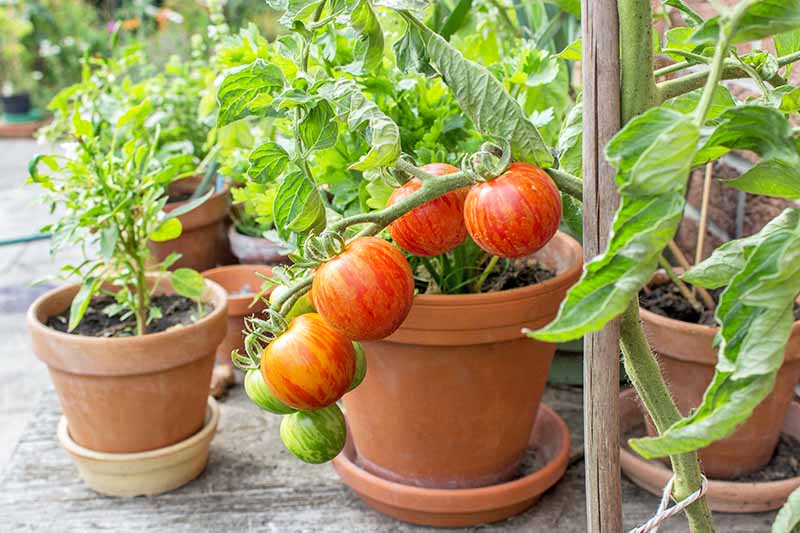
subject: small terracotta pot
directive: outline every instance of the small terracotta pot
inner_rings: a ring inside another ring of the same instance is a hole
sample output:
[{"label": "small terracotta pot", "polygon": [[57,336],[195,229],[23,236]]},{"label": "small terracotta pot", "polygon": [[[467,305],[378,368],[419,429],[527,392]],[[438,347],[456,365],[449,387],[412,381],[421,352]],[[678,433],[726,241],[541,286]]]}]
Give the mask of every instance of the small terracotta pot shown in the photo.
[{"label": "small terracotta pot", "polygon": [[579,243],[560,232],[535,257],[557,271],[557,277],[532,286],[500,292],[465,295],[416,295],[410,314],[399,330],[383,341],[364,343],[368,363],[366,380],[343,400],[360,467],[385,479],[420,487],[451,488],[481,487],[506,481],[516,474],[530,436],[556,345],[527,338],[521,331],[522,327],[540,328],[553,319],[568,288],[579,278],[583,256]]},{"label": "small terracotta pot", "polygon": [[[181,254],[181,258],[169,268],[172,270],[185,267],[201,271],[216,267],[228,246],[224,223],[230,204],[229,186],[225,184],[222,189],[215,192],[211,197],[198,207],[178,217],[182,225],[182,233],[177,239],[161,242],[149,242],[148,246],[156,261],[162,261],[171,253],[176,252]],[[202,176],[193,176],[171,183],[168,191],[172,195],[192,193],[202,180]],[[164,208],[165,213],[187,204],[187,201],[168,203]]]},{"label": "small terracotta pot", "polygon": [[[47,364],[73,439],[78,445],[98,452],[129,453],[154,450],[180,442],[197,432],[203,425],[216,349],[225,336],[227,325],[226,295],[223,288],[209,280],[205,301],[213,303],[214,309],[197,323],[143,336],[108,338],[87,337],[60,332],[46,326],[47,319],[67,309],[80,288],[77,284],[55,289],[39,297],[28,310],[27,320],[35,354]],[[172,293],[167,275],[159,281],[156,293]],[[150,276],[150,282],[155,282],[157,276]]]},{"label": "small terracotta pot", "polygon": [[[730,479],[760,470],[772,457],[778,442],[786,414],[794,395],[794,390],[800,378],[800,322],[795,322],[786,350],[784,363],[778,373],[773,391],[761,402],[747,421],[738,427],[733,434],[699,451],[702,468],[708,477],[716,479]],[[658,355],[662,371],[680,411],[685,416],[702,402],[704,392],[712,379],[717,361],[717,352],[713,345],[713,339],[719,328],[689,323],[664,317],[641,308],[640,312],[645,331],[653,349]],[[646,421],[650,436],[656,435],[656,431],[648,417]]]},{"label": "small terracotta pot", "polygon": [[244,329],[244,318],[265,310],[265,304],[260,301],[251,306],[254,295],[258,293],[263,283],[262,279],[257,276],[256,272],[268,276],[272,276],[272,270],[269,266],[259,265],[229,265],[215,268],[202,273],[203,276],[217,283],[228,292],[228,322],[227,335],[217,349],[216,356],[216,362],[232,366],[231,352],[236,349],[244,351],[244,337],[242,333]]},{"label": "small terracotta pot", "polygon": [[281,245],[265,238],[260,238],[248,236],[238,232],[232,224],[228,229],[228,239],[232,254],[243,264],[284,264],[289,262],[287,255]]}]

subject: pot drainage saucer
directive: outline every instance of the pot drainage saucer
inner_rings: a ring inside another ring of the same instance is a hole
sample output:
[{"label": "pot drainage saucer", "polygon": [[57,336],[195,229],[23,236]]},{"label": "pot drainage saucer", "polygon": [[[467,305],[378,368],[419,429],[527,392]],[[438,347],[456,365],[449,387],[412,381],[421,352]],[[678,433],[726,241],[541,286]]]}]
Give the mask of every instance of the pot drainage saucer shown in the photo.
[{"label": "pot drainage saucer", "polygon": [[77,467],[80,476],[90,488],[101,494],[112,496],[128,497],[144,495],[153,496],[176,489],[197,478],[207,465],[209,452],[209,445],[215,434],[220,416],[219,406],[213,398],[209,396],[207,412],[203,428],[192,436],[178,443],[155,450],[133,453],[111,453],[99,452],[85,448],[74,442],[69,434],[67,419],[63,415],[58,423],[57,435],[62,446],[70,455]]},{"label": "pot drainage saucer", "polygon": [[436,489],[413,486],[390,481],[366,471],[357,464],[355,448],[349,434],[344,450],[333,462],[334,469],[342,479],[367,505],[380,512],[397,519],[414,524],[441,527],[463,527],[503,520],[524,511],[537,502],[540,497],[563,477],[568,464],[570,441],[569,431],[564,421],[547,405],[542,403],[529,442],[544,455],[544,464],[541,468],[518,479],[485,487],[462,489]]},{"label": "pot drainage saucer", "polygon": [[[706,497],[712,511],[731,513],[754,513],[770,511],[782,507],[791,493],[800,486],[800,476],[782,480],[759,482],[745,482],[714,480],[709,480]],[[637,485],[652,494],[660,497],[664,487],[672,475],[672,470],[658,460],[645,460],[622,444],[620,450],[621,467],[626,476]],[[622,435],[642,423],[642,412],[635,390],[629,389],[620,393],[620,430]],[[800,440],[800,403],[795,401],[790,406],[784,424],[784,433]]]}]

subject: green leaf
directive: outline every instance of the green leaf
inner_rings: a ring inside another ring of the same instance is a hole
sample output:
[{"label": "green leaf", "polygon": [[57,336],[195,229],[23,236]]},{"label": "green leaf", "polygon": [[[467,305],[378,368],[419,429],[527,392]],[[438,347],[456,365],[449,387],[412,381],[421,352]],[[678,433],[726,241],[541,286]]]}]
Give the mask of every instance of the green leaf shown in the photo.
[{"label": "green leaf", "polygon": [[323,200],[314,182],[301,172],[295,172],[287,176],[278,188],[273,205],[274,222],[279,235],[284,240],[288,240],[292,232],[302,234],[312,230],[319,231],[325,226],[325,209]]},{"label": "green leaf", "polygon": [[397,10],[402,10],[419,11],[424,9],[429,5],[429,0],[376,0],[374,3],[375,6],[385,7]]},{"label": "green leaf", "polygon": [[398,68],[403,72],[418,72],[427,75],[433,74],[434,70],[432,69],[425,44],[424,36],[416,25],[408,24],[401,38],[394,43],[393,48]]},{"label": "green leaf", "polygon": [[684,194],[690,168],[696,152],[700,132],[689,117],[667,109],[654,108],[630,121],[607,145],[606,154],[608,161],[618,169],[616,180],[622,195],[621,205],[616,214],[608,249],[586,265],[582,278],[569,292],[555,320],[543,329],[529,335],[544,341],[557,342],[575,339],[590,331],[596,331],[625,310],[642,286],[650,280],[662,250],[673,237],[682,217],[685,204]]},{"label": "green leaf", "polygon": [[[701,88],[668,100],[661,106],[687,115],[694,113],[702,95],[703,89]],[[707,120],[714,120],[727,110],[736,106],[736,102],[727,88],[719,84],[715,90],[707,116]]]},{"label": "green leaf", "polygon": [[268,183],[278,178],[285,168],[289,161],[289,156],[285,149],[275,142],[270,141],[259,146],[252,151],[249,157],[249,167],[247,172],[250,177],[258,183]]},{"label": "green leaf", "polygon": [[139,125],[141,125],[144,121],[152,113],[152,104],[149,98],[129,108],[121,115],[117,121],[117,128],[122,128],[132,121]]},{"label": "green leaf", "polygon": [[376,71],[382,63],[384,44],[383,32],[376,14],[369,0],[359,0],[350,15],[350,25],[355,32],[357,38],[353,49],[354,61],[350,64],[340,68],[354,75],[362,75]]},{"label": "green leaf", "polygon": [[794,87],[786,86],[790,88],[782,94],[779,106],[781,112],[790,114],[800,112],[800,87]]},{"label": "green leaf", "polygon": [[797,164],[775,159],[760,162],[736,179],[721,180],[723,184],[749,193],[793,200],[800,200],[800,169]]},{"label": "green leaf", "polygon": [[180,295],[195,301],[200,301],[205,293],[206,289],[206,285],[205,278],[195,270],[188,268],[179,268],[170,273],[170,282],[174,291]]},{"label": "green leaf", "polygon": [[100,237],[100,256],[108,261],[113,255],[118,241],[119,233],[117,225],[111,225],[102,230]]},{"label": "green leaf", "polygon": [[684,20],[689,27],[695,27],[703,23],[703,18],[684,2],[681,0],[665,0],[663,4],[676,8],[684,14]]},{"label": "green leaf", "polygon": [[320,91],[330,100],[335,102],[340,113],[346,116],[348,130],[356,131],[366,127],[370,149],[367,153],[349,167],[350,169],[364,171],[374,169],[381,166],[389,166],[395,163],[400,153],[400,131],[397,125],[386,115],[382,112],[374,102],[366,98],[352,80],[340,78],[334,84],[321,87]]},{"label": "green leaf", "polygon": [[553,165],[553,157],[536,127],[530,121],[516,100],[509,95],[502,84],[483,66],[467,59],[444,39],[412,16],[407,13],[401,13],[408,23],[418,27],[425,41],[431,61],[433,65],[453,92],[463,111],[473,122],[481,133],[510,140],[514,159],[521,161],[527,161],[546,168]]},{"label": "green leaf", "polygon": [[447,17],[438,32],[443,38],[449,41],[451,36],[459,30],[465,23],[467,19],[473,3],[473,0],[459,0],[458,2]]},{"label": "green leaf", "polygon": [[78,292],[71,303],[70,310],[70,314],[68,326],[68,331],[73,331],[78,325],[82,319],[90,303],[92,298],[99,288],[101,284],[101,279],[97,277],[87,277],[83,282]]},{"label": "green leaf", "polygon": [[771,391],[778,371],[783,363],[785,349],[794,322],[793,307],[800,290],[800,207],[782,212],[780,229],[773,227],[767,232],[762,231],[754,245],[742,247],[744,266],[730,281],[722,295],[716,313],[716,319],[721,326],[717,338],[719,342],[718,362],[713,380],[705,392],[702,404],[688,416],[675,423],[659,437],[630,440],[631,447],[647,459],[697,450],[731,434],[740,423],[744,422],[758,405]]},{"label": "green leaf", "polygon": [[198,207],[208,200],[216,191],[212,188],[211,188],[202,196],[190,201],[184,203],[178,207],[169,211],[166,215],[165,219],[171,219],[176,218],[189,212]]},{"label": "green leaf", "polygon": [[[665,39],[665,48],[666,48],[688,52],[693,52],[698,47],[697,43],[690,41],[690,39],[693,33],[692,29],[687,27],[678,27],[667,30],[664,35]],[[673,52],[666,54],[677,61],[683,60],[685,56]]]},{"label": "green leaf", "polygon": [[305,149],[306,153],[331,147],[336,143],[338,128],[331,105],[326,101],[322,100],[310,109],[303,119],[299,126],[299,133]]},{"label": "green leaf", "polygon": [[791,493],[787,501],[778,513],[772,527],[772,533],[782,533],[795,532],[800,524],[800,487]]},{"label": "green leaf", "polygon": [[[732,37],[731,44],[736,44],[754,41],[800,28],[800,0],[763,0],[752,4],[745,12],[741,19],[736,32]],[[696,43],[714,43],[718,40],[720,25],[720,17],[716,16],[707,20],[697,28],[692,38]]]},{"label": "green leaf", "polygon": [[221,127],[252,114],[257,114],[270,105],[273,92],[283,88],[284,80],[282,72],[276,65],[267,63],[260,58],[247,65],[231,70],[223,80],[217,94],[219,106],[217,126]]},{"label": "green leaf", "polygon": [[152,233],[150,236],[150,240],[157,242],[162,242],[172,240],[178,238],[182,232],[182,224],[178,218],[166,218]]},{"label": "green leaf", "polygon": [[557,151],[559,162],[559,168],[575,176],[582,177],[582,158],[583,108],[582,103],[578,103],[570,110],[565,119],[558,140],[557,147]]},{"label": "green leaf", "polygon": [[83,119],[81,116],[76,103],[72,116],[72,122],[73,132],[76,137],[93,137],[94,131],[92,124],[88,121]]},{"label": "green leaf", "polygon": [[582,60],[582,40],[579,38],[572,42],[556,56],[560,59],[574,61],[578,61]]},{"label": "green leaf", "polygon": [[713,147],[724,147],[730,149],[750,150],[757,153],[765,159],[778,159],[789,162],[794,162],[798,160],[797,148],[792,135],[792,127],[787,118],[779,111],[770,107],[755,105],[745,105],[729,109],[719,116],[719,124],[704,146],[704,150]]},{"label": "green leaf", "polygon": [[561,193],[562,207],[562,221],[578,240],[582,240],[583,236],[583,204],[579,201],[570,195],[565,193]]},{"label": "green leaf", "polygon": [[[800,30],[795,30],[783,33],[774,37],[775,48],[778,56],[785,56],[800,51]],[[786,65],[786,78],[790,77],[793,65],[793,64]]]},{"label": "green leaf", "polygon": [[557,6],[563,10],[579,19],[581,18],[581,4],[580,0],[546,0],[546,2]]}]

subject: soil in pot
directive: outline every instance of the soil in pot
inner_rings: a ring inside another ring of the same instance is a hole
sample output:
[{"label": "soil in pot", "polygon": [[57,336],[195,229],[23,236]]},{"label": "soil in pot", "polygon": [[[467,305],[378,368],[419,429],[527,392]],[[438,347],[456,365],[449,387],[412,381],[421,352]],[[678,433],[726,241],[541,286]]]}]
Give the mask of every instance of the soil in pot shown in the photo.
[{"label": "soil in pot", "polygon": [[[713,376],[718,354],[712,345],[718,328],[714,325],[712,313],[695,311],[674,286],[662,275],[655,276],[654,283],[640,294],[641,314],[645,330],[654,350],[659,356],[660,366],[680,411],[684,416],[701,403],[704,393]],[[731,479],[758,472],[770,461],[778,444],[783,421],[794,394],[794,388],[800,378],[800,323],[796,323],[787,347],[785,361],[777,376],[774,389],[754,411],[752,416],[737,428],[733,434],[699,451],[702,468],[708,477],[714,479]],[[651,422],[647,419],[648,434],[657,434]],[[795,317],[800,318],[800,306],[795,306]],[[712,291],[712,297],[717,298],[721,291]]]},{"label": "soil in pot", "polygon": [[[161,261],[174,252],[181,254],[181,258],[169,268],[172,270],[185,267],[201,271],[215,267],[229,254],[227,237],[225,231],[225,220],[230,204],[229,186],[224,183],[211,197],[198,207],[178,217],[182,225],[182,233],[177,239],[161,242],[150,242],[148,246],[156,261]],[[168,192],[169,200],[163,211],[169,212],[186,204],[202,180],[201,175],[185,178],[170,184]]]},{"label": "soil in pot", "polygon": [[[47,325],[51,319],[65,313],[80,288],[76,285],[57,288],[38,298],[29,308],[27,320],[35,354],[47,364],[73,439],[79,445],[98,452],[129,453],[158,449],[180,442],[197,432],[203,424],[216,348],[225,335],[227,324],[226,294],[220,286],[209,281],[204,305],[207,314],[196,321],[140,336],[125,335],[102,337],[65,333]],[[175,294],[167,278],[157,281],[153,274],[148,282],[158,284],[155,296]]]},{"label": "soil in pot", "polygon": [[416,296],[409,316],[399,330],[385,340],[363,343],[367,357],[367,375],[361,386],[344,397],[345,408],[360,467],[384,479],[408,485],[448,489],[489,486],[516,476],[533,426],[555,346],[528,338],[521,333],[522,327],[539,328],[553,319],[568,288],[577,280],[581,269],[581,249],[576,241],[560,233],[532,259],[556,272],[555,277],[520,288],[478,294],[456,295],[423,294]]}]

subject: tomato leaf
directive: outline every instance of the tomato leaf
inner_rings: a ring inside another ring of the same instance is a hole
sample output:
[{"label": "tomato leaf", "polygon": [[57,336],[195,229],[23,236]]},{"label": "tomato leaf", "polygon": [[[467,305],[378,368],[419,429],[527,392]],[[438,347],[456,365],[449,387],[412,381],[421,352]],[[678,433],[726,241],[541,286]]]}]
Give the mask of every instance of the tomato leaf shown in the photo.
[{"label": "tomato leaf", "polygon": [[324,225],[326,220],[324,202],[314,182],[301,172],[295,172],[286,176],[277,191],[273,205],[273,213],[275,225],[281,240],[288,240],[292,232],[300,234],[313,230],[319,231]]},{"label": "tomato leaf", "polygon": [[[630,121],[607,145],[606,158],[618,171],[616,178],[622,197],[621,205],[616,214],[610,243],[606,251],[586,265],[582,278],[569,292],[555,320],[544,328],[529,335],[541,340],[557,342],[575,339],[588,332],[598,330],[609,321],[624,311],[638,291],[651,278],[662,250],[673,236],[682,217],[685,204],[684,194],[689,172],[698,144],[699,132],[690,117],[667,109],[654,108]],[[671,150],[662,150],[667,144]]]},{"label": "tomato leaf", "polygon": [[[707,114],[707,120],[714,120],[727,110],[736,106],[736,102],[727,88],[719,84],[715,90],[709,110]],[[690,114],[694,112],[700,100],[703,89],[698,89],[666,101],[661,106],[685,114]]]},{"label": "tomato leaf", "polygon": [[431,62],[453,92],[463,111],[473,122],[482,134],[508,139],[511,144],[513,155],[516,160],[531,162],[545,168],[552,166],[554,159],[538,130],[525,114],[517,101],[508,94],[503,85],[483,66],[467,59],[444,39],[411,15],[405,12],[400,12],[410,25],[414,25],[419,29],[425,43]]},{"label": "tomato leaf", "polygon": [[793,200],[800,200],[800,173],[797,162],[788,162],[780,160],[767,160],[759,163],[747,171],[740,177],[721,181],[725,185],[750,193]]},{"label": "tomato leaf", "polygon": [[369,0],[358,0],[350,15],[350,25],[353,29],[357,38],[353,49],[354,61],[348,65],[341,67],[343,71],[356,75],[361,75],[373,72],[379,68],[382,62],[384,46],[384,39],[383,32],[376,14]]},{"label": "tomato leaf", "polygon": [[579,38],[572,42],[556,56],[560,59],[574,61],[580,61],[582,58],[582,40]]},{"label": "tomato leaf", "polygon": [[92,298],[99,288],[101,284],[101,278],[91,276],[84,279],[82,284],[78,292],[71,303],[68,327],[68,331],[73,331],[78,325],[82,319],[90,303]]},{"label": "tomato leaf", "polygon": [[583,122],[583,108],[582,103],[578,103],[570,110],[565,119],[559,136],[556,150],[558,155],[559,167],[569,173],[578,177],[582,177],[582,144]]},{"label": "tomato leaf", "polygon": [[691,27],[695,27],[703,23],[703,18],[684,2],[681,0],[665,0],[664,4],[675,8],[682,12],[687,26]]},{"label": "tomato leaf", "polygon": [[178,238],[182,232],[182,224],[178,218],[167,218],[150,234],[150,240],[157,242],[169,241]]},{"label": "tomato leaf", "polygon": [[333,109],[327,101],[323,100],[312,107],[303,119],[299,126],[299,134],[307,152],[329,148],[335,144],[338,132],[338,126],[335,120]]},{"label": "tomato leaf", "polygon": [[231,70],[223,80],[217,93],[217,98],[219,105],[217,127],[221,127],[252,114],[259,113],[270,105],[272,98],[272,93],[283,88],[284,80],[282,72],[278,67],[259,58],[247,65]]},{"label": "tomato leaf", "polygon": [[402,36],[394,43],[393,48],[398,68],[403,72],[418,72],[426,75],[430,75],[435,73],[430,64],[430,60],[425,45],[424,37],[419,28],[415,25],[408,24]]},{"label": "tomato leaf", "polygon": [[[730,43],[736,44],[754,41],[800,28],[800,0],[771,0],[755,2],[747,8]],[[693,41],[699,43],[716,43],[719,37],[720,25],[720,17],[716,16],[703,22],[695,31],[692,37]]]},{"label": "tomato leaf", "polygon": [[631,447],[644,457],[651,458],[693,451],[726,437],[751,415],[754,409],[772,390],[776,375],[783,362],[785,349],[794,322],[793,307],[800,290],[800,207],[785,210],[769,231],[760,232],[754,246],[741,246],[744,266],[730,281],[722,295],[715,316],[720,325],[718,362],[713,380],[705,392],[703,403],[688,416],[675,423],[659,437],[630,440]]},{"label": "tomato leaf", "polygon": [[285,149],[278,144],[270,141],[259,146],[252,151],[249,157],[249,167],[247,173],[256,183],[268,183],[278,178],[285,168],[289,161],[289,156]]},{"label": "tomato leaf", "polygon": [[[774,36],[774,42],[776,51],[779,56],[788,55],[800,51],[800,30],[794,30],[789,32],[784,33]],[[793,64],[786,65],[786,78],[790,77],[793,65]]]},{"label": "tomato leaf", "polygon": [[179,268],[170,273],[170,282],[174,291],[180,295],[195,301],[200,301],[205,293],[206,289],[205,278],[195,270],[188,268]]}]

